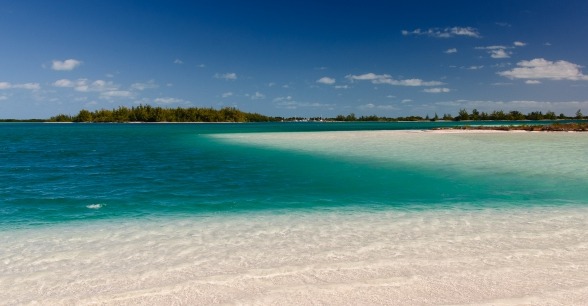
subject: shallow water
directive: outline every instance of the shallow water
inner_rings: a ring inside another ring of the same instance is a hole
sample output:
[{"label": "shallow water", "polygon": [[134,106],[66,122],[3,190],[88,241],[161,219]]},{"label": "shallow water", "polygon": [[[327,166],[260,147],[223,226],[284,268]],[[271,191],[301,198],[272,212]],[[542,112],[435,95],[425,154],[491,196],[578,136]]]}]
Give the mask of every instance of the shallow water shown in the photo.
[{"label": "shallow water", "polygon": [[297,304],[304,303],[348,304],[446,304],[511,302],[521,304],[584,304],[588,295],[588,271],[587,208],[570,206],[562,208],[490,209],[471,211],[455,209],[430,210],[421,212],[388,210],[378,212],[353,209],[272,213],[254,213],[225,216],[205,216],[186,218],[169,218],[112,222],[102,221],[53,226],[42,231],[30,229],[5,233],[1,261],[0,286],[4,303],[82,304],[193,303]]},{"label": "shallow water", "polygon": [[284,133],[285,126],[237,125],[32,125],[0,124],[0,233],[3,237],[0,259],[0,304],[69,304],[206,303],[285,304],[314,303],[339,304],[585,304],[588,300],[588,182],[588,133],[442,133],[426,131],[350,131],[350,125],[339,125],[333,132],[298,124]]}]

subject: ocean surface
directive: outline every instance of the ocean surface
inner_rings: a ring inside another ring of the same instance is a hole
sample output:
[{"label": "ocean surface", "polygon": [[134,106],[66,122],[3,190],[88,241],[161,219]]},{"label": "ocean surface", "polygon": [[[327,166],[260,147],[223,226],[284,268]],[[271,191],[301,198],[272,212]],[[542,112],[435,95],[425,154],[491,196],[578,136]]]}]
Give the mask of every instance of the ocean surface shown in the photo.
[{"label": "ocean surface", "polygon": [[0,123],[0,304],[159,304],[182,303],[215,304],[504,304],[587,304],[588,296],[588,133],[504,132],[453,132],[429,130],[453,123],[270,123],[248,124],[56,124]]}]

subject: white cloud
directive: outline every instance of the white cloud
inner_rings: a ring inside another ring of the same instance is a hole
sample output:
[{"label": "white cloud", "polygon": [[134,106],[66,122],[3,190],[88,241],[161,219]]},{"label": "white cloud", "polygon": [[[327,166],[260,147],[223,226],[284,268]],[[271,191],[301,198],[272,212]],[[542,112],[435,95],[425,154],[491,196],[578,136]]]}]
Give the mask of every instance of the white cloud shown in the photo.
[{"label": "white cloud", "polygon": [[73,59],[68,59],[64,61],[54,60],[52,62],[52,67],[50,67],[54,70],[61,71],[70,71],[81,65],[82,63],[81,61]]},{"label": "white cloud", "polygon": [[457,48],[449,48],[451,49],[446,49],[448,50],[444,51],[444,53],[449,54],[457,53],[458,52]]},{"label": "white cloud", "polygon": [[492,46],[476,47],[474,48],[477,50],[492,50],[507,49],[507,47],[502,45],[490,45]]},{"label": "white cloud", "polygon": [[489,53],[492,58],[499,59],[506,58],[510,58],[511,51],[510,53],[505,50],[513,47],[509,47],[501,45],[491,45],[493,46],[477,47],[474,49],[479,50],[485,50]]},{"label": "white cloud", "polygon": [[231,80],[236,80],[237,78],[237,74],[235,73],[230,73],[220,74],[218,73],[213,76],[218,79]]},{"label": "white cloud", "polygon": [[[88,79],[82,78],[74,81],[67,79],[62,79],[55,81],[52,85],[55,87],[68,88],[72,88],[76,91],[81,92],[100,92],[119,91],[119,86],[115,84],[111,81],[98,80],[91,82]],[[137,90],[132,86],[130,87]]]},{"label": "white cloud", "polygon": [[312,102],[299,102],[291,100],[284,100],[286,101],[281,101],[277,103],[276,102],[276,107],[280,108],[289,109],[294,110],[292,109],[305,108],[322,108],[331,109],[336,105],[332,104],[328,104]]},{"label": "white cloud", "polygon": [[365,73],[367,74],[357,75],[348,75],[345,77],[353,81],[354,80],[370,80],[387,79],[391,78],[391,76],[386,74],[380,75],[379,75],[372,73]]},{"label": "white cloud", "polygon": [[537,80],[526,80],[525,83],[528,84],[534,85],[535,84],[541,84],[541,82]]},{"label": "white cloud", "polygon": [[79,79],[76,83],[74,87],[75,91],[86,92],[98,92],[115,91],[119,89],[117,85],[110,81],[98,80],[94,81],[90,83],[87,79]]},{"label": "white cloud", "polygon": [[70,80],[66,79],[62,79],[55,81],[53,84],[53,86],[58,87],[72,87],[76,84]]},{"label": "white cloud", "polygon": [[158,98],[154,99],[154,102],[158,104],[166,104],[181,103],[185,103],[186,101],[182,99],[167,97],[161,97],[163,98]]},{"label": "white cloud", "polygon": [[5,100],[9,99],[8,98],[7,96],[0,96],[0,101]]},{"label": "white cloud", "polygon": [[503,62],[499,63],[496,64],[490,66],[492,67],[495,68],[504,68],[512,66],[513,65],[509,62]]},{"label": "white cloud", "polygon": [[542,58],[538,58],[528,61],[521,61],[517,63],[519,67],[506,71],[498,72],[499,75],[512,79],[539,79],[562,80],[588,80],[588,76],[584,75],[580,70],[581,66],[573,63],[561,60],[555,62],[546,60]]},{"label": "white cloud", "polygon": [[394,110],[399,109],[393,105],[383,104],[384,105],[379,105],[371,103],[369,103],[367,104],[360,105],[359,104],[358,109],[365,110],[375,109],[380,110]]},{"label": "white cloud", "polygon": [[327,77],[323,77],[318,80],[315,82],[328,85],[332,85],[335,84],[336,80],[333,78]]},{"label": "white cloud", "polygon": [[285,96],[281,97],[277,97],[273,99],[277,108],[289,109],[308,108],[324,108],[331,109],[335,105],[333,104],[314,103],[310,102],[301,102],[295,101],[292,96]]},{"label": "white cloud", "polygon": [[347,75],[346,78],[352,81],[358,80],[361,81],[366,80],[370,81],[374,84],[387,84],[397,86],[437,86],[445,84],[438,81],[424,81],[420,79],[410,79],[398,80],[392,79],[390,75],[385,74],[379,75],[372,73],[366,73],[368,74],[356,75]]},{"label": "white cloud", "polygon": [[148,89],[152,89],[160,87],[153,81],[150,81],[146,83],[135,83],[131,85],[131,89],[134,90],[142,91]]},{"label": "white cloud", "polygon": [[454,36],[465,36],[476,37],[480,37],[479,33],[478,33],[477,29],[470,27],[452,27],[454,28],[450,28],[449,33]]},{"label": "white cloud", "polygon": [[424,89],[423,92],[430,93],[447,93],[451,91],[449,88],[427,88],[429,89]]},{"label": "white cloud", "polygon": [[266,96],[263,94],[259,92],[254,92],[256,93],[250,96],[252,100],[256,100],[265,99]]},{"label": "white cloud", "polygon": [[221,97],[223,98],[227,98],[233,96],[233,93],[231,92],[224,92],[226,93],[222,93]]},{"label": "white cloud", "polygon": [[490,54],[492,58],[499,59],[506,58],[510,58],[509,52],[507,52],[503,49],[498,49],[494,50],[490,50]]},{"label": "white cloud", "polygon": [[23,84],[15,84],[14,83],[13,88],[25,89],[30,90],[38,90],[41,88],[39,83],[25,83]]},{"label": "white cloud", "polygon": [[337,86],[333,86],[337,89],[347,89],[351,87],[348,85],[335,85]]},{"label": "white cloud", "polygon": [[424,81],[420,79],[413,79],[397,80],[393,80],[389,79],[391,80],[381,80],[382,84],[387,84],[401,86],[436,86],[443,85],[444,83],[437,81]]},{"label": "white cloud", "polygon": [[183,64],[184,62],[183,61],[179,59],[175,59],[173,63],[176,64]]},{"label": "white cloud", "polygon": [[473,66],[465,67],[461,67],[462,69],[471,70],[478,70],[484,68],[484,66],[482,65],[478,65],[480,66]]},{"label": "white cloud", "polygon": [[15,89],[35,90],[37,90],[41,89],[41,87],[39,83],[28,83],[14,84],[7,82],[0,82],[0,90]]},{"label": "white cloud", "polygon": [[449,27],[444,29],[436,28],[431,28],[427,30],[416,29],[412,31],[403,30],[402,35],[406,36],[410,35],[414,35],[418,36],[423,35],[439,38],[449,38],[459,36],[472,37],[477,38],[481,37],[477,29],[472,27]]},{"label": "white cloud", "polygon": [[525,43],[520,41],[516,41],[512,44],[514,44],[514,46],[518,47],[522,47],[528,45]]},{"label": "white cloud", "polygon": [[293,99],[292,96],[288,96],[284,97],[277,97],[273,99],[273,102],[278,102],[291,101]]},{"label": "white cloud", "polygon": [[125,98],[132,97],[133,95],[133,93],[129,91],[119,90],[114,90],[112,91],[105,91],[100,93],[100,96],[104,98]]}]

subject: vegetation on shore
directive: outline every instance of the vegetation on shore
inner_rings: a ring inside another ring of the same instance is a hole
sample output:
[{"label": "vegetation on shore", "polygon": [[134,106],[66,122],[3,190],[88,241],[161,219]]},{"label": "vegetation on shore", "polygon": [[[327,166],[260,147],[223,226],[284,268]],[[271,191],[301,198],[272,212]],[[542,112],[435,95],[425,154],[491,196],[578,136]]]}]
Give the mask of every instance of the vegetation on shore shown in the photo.
[{"label": "vegetation on shore", "polygon": [[444,129],[461,130],[495,130],[510,131],[514,130],[531,131],[551,131],[555,132],[562,131],[588,132],[588,123],[582,122],[583,123],[574,122],[572,123],[556,123],[544,125],[520,125],[498,126],[468,126],[470,125],[452,127],[444,128],[437,128],[440,130]]},{"label": "vegetation on shore", "polygon": [[275,118],[254,113],[243,112],[233,107],[226,107],[219,110],[211,108],[170,108],[154,107],[147,105],[142,105],[129,108],[122,106],[116,109],[108,110],[103,109],[94,111],[82,110],[75,116],[63,115],[63,114],[49,118],[49,122],[258,122],[277,121]]},{"label": "vegetation on shore", "polygon": [[488,113],[486,112],[481,112],[476,109],[472,109],[471,113],[464,109],[460,109],[457,116],[453,116],[450,114],[444,114],[440,117],[436,112],[432,118],[428,114],[424,117],[418,116],[399,117],[395,118],[372,116],[366,116],[356,117],[354,113],[346,116],[340,115],[333,119],[339,121],[436,121],[440,120],[449,121],[465,121],[469,120],[476,121],[507,121],[530,120],[548,120],[581,119],[585,119],[580,109],[578,110],[572,118],[562,113],[558,115],[551,111],[544,113],[540,111],[531,112],[527,114],[517,111],[505,112],[501,110]]},{"label": "vegetation on shore", "polygon": [[341,115],[331,118],[316,117],[312,118],[292,117],[288,118],[267,116],[256,113],[243,112],[233,107],[225,107],[220,109],[192,107],[188,108],[171,108],[155,107],[148,105],[141,105],[133,107],[126,107],[122,106],[111,110],[102,109],[94,111],[82,110],[75,116],[62,114],[46,119],[17,120],[13,119],[0,119],[0,122],[266,122],[289,121],[315,121],[370,122],[420,121],[508,121],[531,120],[535,121],[542,120],[568,120],[573,119],[578,120],[587,119],[579,109],[574,116],[567,116],[562,113],[558,115],[551,111],[545,113],[537,111],[524,114],[519,111],[505,112],[501,110],[488,113],[473,109],[470,113],[465,109],[460,109],[457,115],[445,114],[439,116],[435,113],[433,117],[426,115],[425,117],[417,116],[398,117],[362,116],[358,117],[352,113],[348,115]]}]

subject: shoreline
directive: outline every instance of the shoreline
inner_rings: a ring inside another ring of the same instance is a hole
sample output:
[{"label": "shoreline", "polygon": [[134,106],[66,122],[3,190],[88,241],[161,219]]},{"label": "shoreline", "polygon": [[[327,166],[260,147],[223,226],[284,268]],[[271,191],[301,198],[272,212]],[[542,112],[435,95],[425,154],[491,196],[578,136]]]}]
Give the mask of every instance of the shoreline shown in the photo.
[{"label": "shoreline", "polygon": [[553,123],[555,124],[539,125],[521,125],[513,126],[515,125],[505,126],[471,126],[447,127],[443,127],[432,129],[435,130],[450,130],[473,131],[508,131],[531,132],[588,132],[588,123]]},{"label": "shoreline", "polygon": [[[28,231],[8,234],[6,247],[13,254],[36,250],[36,257],[7,256],[10,263],[4,267],[3,284],[8,304],[25,304],[39,302],[50,304],[167,304],[175,302],[201,304],[302,304],[314,301],[325,304],[375,304],[395,301],[399,304],[480,304],[501,301],[536,304],[564,303],[579,304],[588,291],[585,275],[587,270],[586,249],[582,247],[582,226],[586,219],[585,208],[535,208],[510,211],[486,210],[477,213],[446,211],[411,213],[386,212],[353,214],[329,212],[311,214],[236,216],[154,220],[147,222],[98,223],[79,227],[59,226],[42,232]],[[260,252],[272,248],[272,253]],[[559,230],[551,229],[558,224]]]}]

